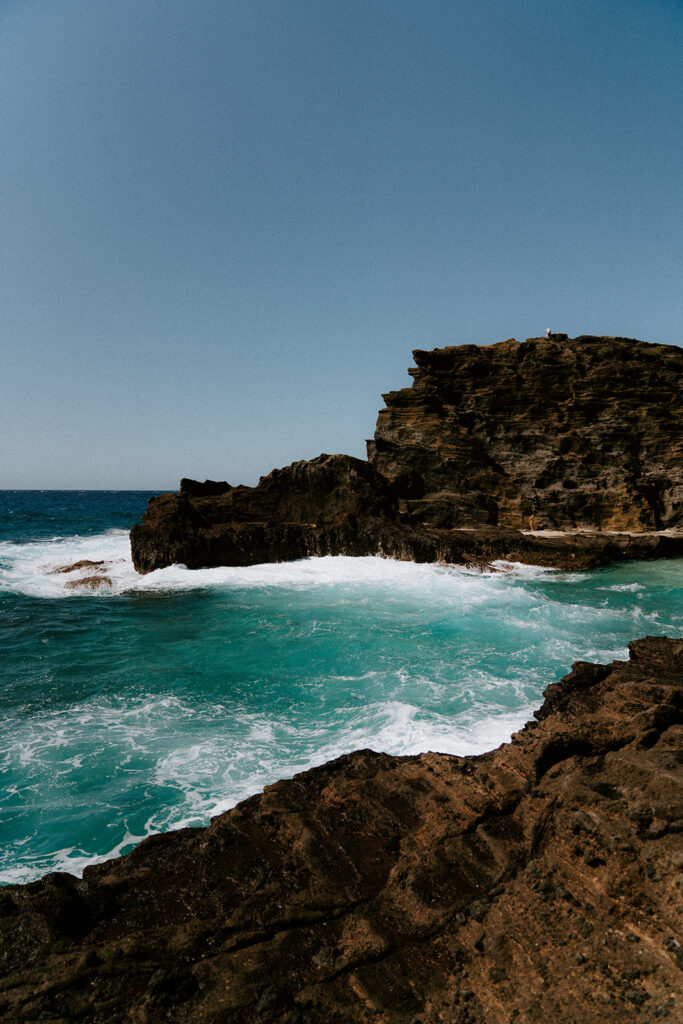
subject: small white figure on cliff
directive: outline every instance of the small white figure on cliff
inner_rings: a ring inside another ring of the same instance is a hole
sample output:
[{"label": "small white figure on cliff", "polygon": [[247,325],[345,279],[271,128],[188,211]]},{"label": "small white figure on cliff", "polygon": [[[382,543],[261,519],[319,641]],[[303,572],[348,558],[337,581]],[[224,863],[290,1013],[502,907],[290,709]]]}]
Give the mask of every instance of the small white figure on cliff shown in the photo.
[{"label": "small white figure on cliff", "polygon": [[547,329],[546,327],[545,338],[548,339],[549,339],[551,335],[551,329],[549,326]]}]

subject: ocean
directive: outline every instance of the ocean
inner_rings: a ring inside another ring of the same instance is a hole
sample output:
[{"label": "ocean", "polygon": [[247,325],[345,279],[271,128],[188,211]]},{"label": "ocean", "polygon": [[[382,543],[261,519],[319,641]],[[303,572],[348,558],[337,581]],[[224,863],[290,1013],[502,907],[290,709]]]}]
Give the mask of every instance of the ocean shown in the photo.
[{"label": "ocean", "polygon": [[[141,517],[151,492],[0,491],[0,883],[27,882],[55,869],[80,874],[85,866],[126,852],[147,835],[173,828],[199,825],[277,780],[363,746],[399,755],[431,750],[461,754],[484,752],[509,739],[541,703],[544,688],[567,672],[574,661],[626,659],[628,640],[650,634],[683,635],[683,560],[623,564],[581,574],[501,563],[489,572],[370,558],[320,558],[287,563],[190,571],[178,565],[140,577],[131,564],[127,529]],[[51,572],[81,559],[104,560],[111,584],[95,592],[66,588],[78,575]]]}]

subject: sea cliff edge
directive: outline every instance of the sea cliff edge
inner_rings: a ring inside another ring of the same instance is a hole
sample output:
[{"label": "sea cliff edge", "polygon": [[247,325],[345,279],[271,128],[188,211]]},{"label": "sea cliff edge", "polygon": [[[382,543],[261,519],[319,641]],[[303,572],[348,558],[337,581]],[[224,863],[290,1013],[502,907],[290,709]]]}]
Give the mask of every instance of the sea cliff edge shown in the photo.
[{"label": "sea cliff edge", "polygon": [[190,567],[244,565],[326,555],[376,555],[418,561],[484,564],[499,558],[566,569],[587,568],[619,560],[683,555],[683,349],[622,338],[583,336],[573,339],[560,334],[519,343],[513,339],[488,346],[468,345],[414,352],[413,386],[386,395],[366,462],[346,455],[324,455],[270,472],[256,487],[232,486],[228,482],[182,480],[179,492],[152,498],[142,521],[130,530],[133,564],[142,574],[178,562]]},{"label": "sea cliff edge", "polygon": [[271,786],[203,827],[150,837],[127,856],[85,869],[82,881],[64,873],[0,891],[0,1018],[7,1022],[195,1024],[513,1024],[595,1024],[681,1019],[683,810],[683,641],[651,636],[631,643],[629,661],[600,665],[580,662],[558,683],[549,686],[535,719],[496,750],[476,758],[430,753],[401,758],[362,750]]}]

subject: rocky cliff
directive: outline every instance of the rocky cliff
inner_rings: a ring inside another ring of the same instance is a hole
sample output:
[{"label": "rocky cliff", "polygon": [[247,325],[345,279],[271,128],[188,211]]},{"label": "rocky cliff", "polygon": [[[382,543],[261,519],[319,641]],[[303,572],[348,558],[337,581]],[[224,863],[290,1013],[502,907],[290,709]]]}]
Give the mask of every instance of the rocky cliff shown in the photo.
[{"label": "rocky cliff", "polygon": [[580,526],[600,530],[647,531],[683,526],[683,349],[620,338],[555,335],[519,343],[513,339],[486,347],[467,345],[412,353],[418,368],[410,370],[413,386],[384,396],[386,408],[379,413],[375,438],[367,444],[373,466],[396,486],[404,522],[449,527],[486,523],[520,528],[534,512],[539,526],[566,529]]},{"label": "rocky cliff", "polygon": [[578,663],[562,681],[547,687],[543,708],[511,741],[486,755],[466,758],[433,753],[399,759],[363,750],[269,787],[203,828],[149,838],[126,857],[86,869],[82,881],[61,873],[0,891],[0,1018],[8,1024],[30,1021],[63,1024],[195,1024],[577,1024],[616,1024],[681,1020],[682,981],[683,744],[683,640],[648,638],[630,644],[630,661],[602,665]]},{"label": "rocky cliff", "polygon": [[[620,559],[683,554],[683,349],[623,339],[555,336],[519,344],[513,340],[486,347],[466,346],[415,352],[414,386],[386,395],[367,462],[342,455],[326,455],[271,472],[254,489],[222,482],[182,480],[179,493],[152,498],[142,522],[131,530],[132,559],[139,573],[180,562],[191,568],[209,565],[241,565],[327,554],[382,555],[419,561],[476,562],[505,558],[560,567],[586,567]],[[589,529],[591,536],[539,537],[520,533],[532,511],[540,528]],[[661,536],[661,532],[678,528],[681,537]]]}]

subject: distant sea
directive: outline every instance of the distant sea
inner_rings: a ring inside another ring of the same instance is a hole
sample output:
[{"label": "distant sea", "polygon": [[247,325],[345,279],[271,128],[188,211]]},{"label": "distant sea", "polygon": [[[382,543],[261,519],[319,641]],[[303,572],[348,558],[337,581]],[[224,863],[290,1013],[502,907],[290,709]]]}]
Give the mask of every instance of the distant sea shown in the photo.
[{"label": "distant sea", "polygon": [[[485,572],[367,558],[323,558],[287,563],[190,571],[178,565],[140,577],[131,564],[127,529],[145,510],[149,492],[0,491],[0,882],[28,881],[54,869],[80,873],[86,865],[125,852],[150,833],[202,823],[269,783],[363,746],[400,755],[430,750],[467,754],[486,751],[507,740],[541,703],[544,688],[567,672],[575,659],[606,661],[627,657],[627,642],[647,634],[683,635],[683,560],[625,564],[586,573],[567,573],[506,564]],[[64,588],[77,574],[52,574],[51,569],[85,559],[106,559],[111,588],[86,592]]]}]

